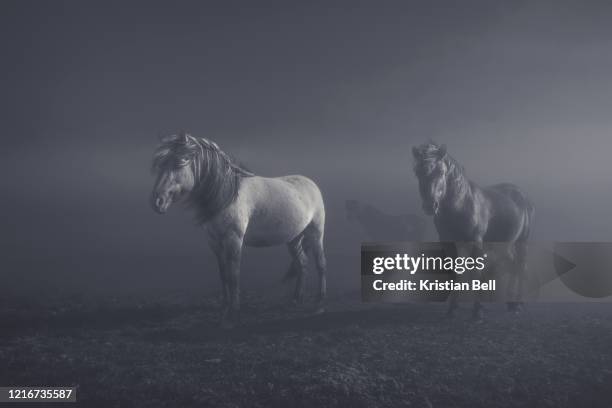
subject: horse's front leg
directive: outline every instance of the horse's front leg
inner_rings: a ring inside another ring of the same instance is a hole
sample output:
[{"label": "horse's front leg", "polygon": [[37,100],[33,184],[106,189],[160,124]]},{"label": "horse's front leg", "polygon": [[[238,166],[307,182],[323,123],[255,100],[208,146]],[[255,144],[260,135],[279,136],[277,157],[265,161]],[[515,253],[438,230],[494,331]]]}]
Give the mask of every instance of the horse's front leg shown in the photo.
[{"label": "horse's front leg", "polygon": [[[456,311],[459,307],[459,294],[453,291],[449,294],[448,301],[447,317],[451,318],[455,318]],[[466,244],[458,242],[456,244],[455,242],[456,254],[454,254],[458,257],[463,257],[470,256],[473,252],[473,248],[471,244]],[[456,282],[461,282],[464,280],[464,276],[460,274],[456,274],[454,280]],[[440,236],[440,242],[448,241],[449,240],[445,237]]]},{"label": "horse's front leg", "polygon": [[225,262],[225,260],[220,247],[211,246],[214,252],[217,259],[218,266],[221,283],[222,296],[221,305],[221,322],[223,322],[227,317],[229,311],[230,303],[230,298],[229,283],[226,277],[227,272]]},{"label": "horse's front leg", "polygon": [[[481,294],[474,294],[475,298],[473,306],[472,315],[473,320],[477,322],[482,322],[484,318],[484,308],[480,299]],[[484,247],[482,238],[480,238],[475,241],[473,250],[471,254],[474,258],[479,257],[484,257],[485,253],[484,251]],[[482,275],[485,271],[481,271],[478,278],[482,281]]]},{"label": "horse's front leg", "polygon": [[224,237],[221,247],[220,260],[220,267],[222,264],[222,273],[224,281],[224,298],[227,306],[222,316],[222,326],[228,328],[235,326],[240,321],[240,276],[241,254],[243,242],[243,237],[235,233],[231,233]]}]

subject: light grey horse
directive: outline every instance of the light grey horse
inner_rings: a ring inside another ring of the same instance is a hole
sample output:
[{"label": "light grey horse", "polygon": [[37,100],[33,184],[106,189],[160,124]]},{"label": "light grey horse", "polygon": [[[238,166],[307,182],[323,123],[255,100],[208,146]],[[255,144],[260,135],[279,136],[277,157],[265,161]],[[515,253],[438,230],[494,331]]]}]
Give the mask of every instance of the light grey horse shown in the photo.
[{"label": "light grey horse", "polygon": [[[505,244],[507,251],[505,258],[513,264],[510,280],[509,289],[514,291],[514,301],[508,303],[509,310],[518,311],[521,306],[523,284],[526,268],[527,242],[534,216],[534,207],[524,193],[513,184],[505,183],[482,188],[467,178],[463,169],[446,151],[446,146],[430,142],[413,148],[415,163],[414,171],[418,179],[420,193],[425,213],[432,216],[440,241],[468,242],[473,243],[478,256],[482,255],[484,245],[488,242]],[[482,307],[479,301],[475,301],[473,313],[476,319],[482,319]],[[451,294],[449,305],[449,315],[453,314],[457,306],[457,298]]]},{"label": "light grey horse", "polygon": [[244,245],[258,247],[287,244],[292,262],[287,276],[296,277],[294,300],[301,304],[304,294],[304,285],[308,251],[314,256],[319,276],[318,311],[322,311],[322,303],[326,293],[326,262],[323,245],[325,216],[323,200],[319,189],[313,181],[303,176],[298,175],[270,178],[257,176],[236,163],[212,141],[183,133],[164,138],[154,155],[153,164],[156,179],[151,198],[151,203],[155,211],[161,214],[165,213],[173,202],[184,199],[195,211],[198,222],[203,225],[208,234],[211,247],[217,258],[223,290],[223,310],[221,320],[223,326],[231,327],[239,320],[240,298],[240,274],[241,252]]}]

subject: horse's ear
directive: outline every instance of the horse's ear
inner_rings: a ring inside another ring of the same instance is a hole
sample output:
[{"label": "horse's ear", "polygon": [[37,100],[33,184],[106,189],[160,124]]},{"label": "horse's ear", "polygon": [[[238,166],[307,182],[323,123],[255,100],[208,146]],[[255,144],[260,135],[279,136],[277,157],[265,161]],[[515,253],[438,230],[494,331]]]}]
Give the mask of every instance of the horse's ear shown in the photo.
[{"label": "horse's ear", "polygon": [[412,152],[413,156],[415,159],[419,159],[420,157],[420,150],[415,146],[412,147]]},{"label": "horse's ear", "polygon": [[437,151],[437,154],[439,158],[439,159],[443,159],[446,155],[447,153],[447,148],[445,144],[441,144]]},{"label": "horse's ear", "polygon": [[178,132],[180,142],[187,144],[189,141],[189,136],[188,132],[182,129]]}]

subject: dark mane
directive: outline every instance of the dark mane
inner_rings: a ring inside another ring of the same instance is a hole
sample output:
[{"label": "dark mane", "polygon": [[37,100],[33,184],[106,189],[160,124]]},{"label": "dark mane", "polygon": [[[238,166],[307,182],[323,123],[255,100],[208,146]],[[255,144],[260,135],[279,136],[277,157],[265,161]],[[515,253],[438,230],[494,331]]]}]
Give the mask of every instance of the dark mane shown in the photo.
[{"label": "dark mane", "polygon": [[231,157],[221,150],[217,144],[204,138],[196,138],[188,134],[172,135],[163,139],[161,144],[155,152],[153,160],[153,169],[157,171],[174,169],[190,165],[194,179],[194,187],[188,198],[188,202],[195,210],[198,223],[205,223],[231,204],[236,199],[242,178],[255,175],[234,162]]},{"label": "dark mane", "polygon": [[448,170],[446,176],[449,187],[459,199],[469,192],[471,182],[467,177],[463,166],[456,161],[451,155],[446,152],[445,146],[434,142],[429,142],[416,147],[414,151],[416,159],[415,168],[419,174],[419,170],[434,166],[437,162],[442,161],[445,163]]},{"label": "dark mane", "polygon": [[[517,311],[522,302],[523,285],[526,281],[527,245],[535,209],[525,194],[516,185],[505,183],[481,188],[467,178],[462,166],[447,153],[446,146],[430,142],[413,148],[412,152],[415,160],[415,168],[424,209],[427,214],[433,216],[434,225],[440,242],[461,242],[474,254],[486,256],[484,244],[489,242],[504,243],[503,253],[499,253],[503,262],[510,261],[511,268],[507,270],[513,276],[504,289],[508,294],[508,309]],[[482,317],[482,308],[479,295],[474,298],[473,317],[479,321]],[[459,300],[450,294],[448,314],[452,316]],[[497,260],[492,269],[496,269]]]}]

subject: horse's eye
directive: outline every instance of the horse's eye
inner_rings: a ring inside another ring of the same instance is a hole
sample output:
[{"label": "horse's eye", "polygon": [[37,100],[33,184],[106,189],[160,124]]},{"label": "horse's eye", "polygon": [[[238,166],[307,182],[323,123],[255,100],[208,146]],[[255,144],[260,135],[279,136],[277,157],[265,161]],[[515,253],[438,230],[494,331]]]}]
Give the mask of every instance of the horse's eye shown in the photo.
[{"label": "horse's eye", "polygon": [[177,171],[184,167],[188,164],[188,161],[185,159],[181,159],[173,162],[172,165],[173,170]]}]

